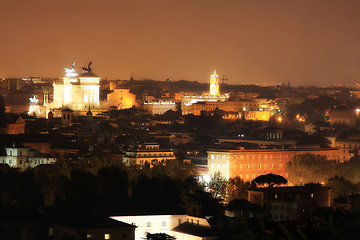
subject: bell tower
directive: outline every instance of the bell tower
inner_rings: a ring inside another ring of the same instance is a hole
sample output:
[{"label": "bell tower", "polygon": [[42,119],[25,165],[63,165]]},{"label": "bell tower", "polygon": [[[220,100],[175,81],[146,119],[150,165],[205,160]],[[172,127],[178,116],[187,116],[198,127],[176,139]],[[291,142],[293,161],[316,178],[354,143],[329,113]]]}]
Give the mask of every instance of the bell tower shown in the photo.
[{"label": "bell tower", "polygon": [[219,81],[217,73],[216,75],[216,70],[213,71],[215,72],[211,75],[210,80],[210,96],[218,96],[220,94],[219,91]]}]

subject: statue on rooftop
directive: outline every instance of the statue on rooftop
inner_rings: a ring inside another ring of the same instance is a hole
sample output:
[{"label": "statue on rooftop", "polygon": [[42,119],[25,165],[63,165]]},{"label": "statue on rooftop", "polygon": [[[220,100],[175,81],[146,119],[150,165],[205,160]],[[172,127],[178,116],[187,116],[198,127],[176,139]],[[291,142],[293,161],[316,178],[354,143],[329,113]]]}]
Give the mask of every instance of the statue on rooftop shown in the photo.
[{"label": "statue on rooftop", "polygon": [[66,77],[70,77],[74,78],[72,77],[77,77],[77,74],[74,68],[75,62],[72,62],[71,68],[65,68],[66,76]]},{"label": "statue on rooftop", "polygon": [[86,67],[82,67],[83,73],[91,73],[92,71],[91,66],[92,62],[90,61],[87,68]]}]

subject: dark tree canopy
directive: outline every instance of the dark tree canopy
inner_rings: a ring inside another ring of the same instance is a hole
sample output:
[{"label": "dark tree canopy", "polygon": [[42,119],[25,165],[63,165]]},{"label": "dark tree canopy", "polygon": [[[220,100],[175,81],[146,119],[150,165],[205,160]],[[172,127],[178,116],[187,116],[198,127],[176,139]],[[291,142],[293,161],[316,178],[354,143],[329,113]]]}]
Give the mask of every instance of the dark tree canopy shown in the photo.
[{"label": "dark tree canopy", "polygon": [[252,185],[261,186],[266,186],[271,187],[280,185],[285,184],[287,184],[288,180],[283,177],[279,175],[273,174],[267,174],[265,175],[261,175],[255,178],[251,183]]},{"label": "dark tree canopy", "polygon": [[175,240],[176,238],[167,234],[163,233],[158,233],[150,234],[152,233],[147,233],[146,238],[148,240]]}]

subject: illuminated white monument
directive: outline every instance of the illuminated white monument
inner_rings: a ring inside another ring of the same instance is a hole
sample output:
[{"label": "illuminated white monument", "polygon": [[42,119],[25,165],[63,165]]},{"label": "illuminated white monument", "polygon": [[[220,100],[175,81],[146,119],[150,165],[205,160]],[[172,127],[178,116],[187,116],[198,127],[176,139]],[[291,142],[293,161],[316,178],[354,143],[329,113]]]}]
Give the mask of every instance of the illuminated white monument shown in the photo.
[{"label": "illuminated white monument", "polygon": [[218,96],[220,92],[219,91],[219,84],[218,75],[216,74],[216,70],[213,71],[215,72],[211,75],[210,80],[210,95],[213,96]]},{"label": "illuminated white monument", "polygon": [[74,68],[74,61],[71,68],[65,68],[65,75],[62,79],[57,81],[53,84],[54,90],[53,98],[53,102],[47,105],[47,109],[61,109],[68,108],[77,111],[81,114],[85,114],[89,109],[94,110],[100,110],[99,96],[100,84],[100,77],[96,75],[92,72],[91,66],[92,62],[90,62],[87,68],[83,67],[83,73],[79,75],[76,72]]},{"label": "illuminated white monument", "polygon": [[44,107],[39,105],[39,99],[37,99],[35,95],[31,98],[29,98],[29,109],[28,114],[31,115],[35,115],[41,117],[39,116],[44,116],[45,112],[45,108]]}]

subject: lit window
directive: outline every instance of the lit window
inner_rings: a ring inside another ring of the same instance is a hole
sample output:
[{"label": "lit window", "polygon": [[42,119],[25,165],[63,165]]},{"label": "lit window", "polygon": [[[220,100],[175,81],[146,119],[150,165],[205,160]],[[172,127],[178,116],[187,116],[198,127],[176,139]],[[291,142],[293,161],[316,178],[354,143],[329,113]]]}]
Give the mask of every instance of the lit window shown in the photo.
[{"label": "lit window", "polygon": [[54,232],[54,228],[52,227],[50,227],[48,231],[48,236],[53,236]]},{"label": "lit window", "polygon": [[104,239],[106,240],[110,239],[110,234],[107,233],[104,235]]},{"label": "lit window", "polygon": [[218,162],[217,167],[218,170],[220,168],[220,164]]},{"label": "lit window", "polygon": [[225,164],[222,164],[223,169],[225,169]]}]

